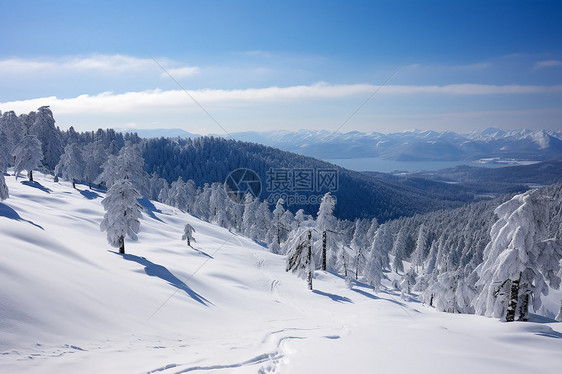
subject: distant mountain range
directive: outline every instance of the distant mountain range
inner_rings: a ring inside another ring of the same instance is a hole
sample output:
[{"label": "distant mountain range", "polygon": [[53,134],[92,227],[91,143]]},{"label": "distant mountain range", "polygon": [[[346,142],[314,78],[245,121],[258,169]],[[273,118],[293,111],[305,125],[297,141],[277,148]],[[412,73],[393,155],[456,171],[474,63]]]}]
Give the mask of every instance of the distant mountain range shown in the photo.
[{"label": "distant mountain range", "polygon": [[[321,130],[311,130],[287,131],[281,130],[262,132],[238,132],[230,134],[235,140],[257,143],[321,159],[348,159],[368,157],[400,161],[469,161],[499,159],[527,160],[542,161],[562,158],[562,131],[532,130],[503,130],[495,128],[489,128],[485,130],[461,134],[449,131],[445,132],[415,130],[397,133],[384,134],[376,132],[367,133],[355,131],[344,133]],[[151,130],[136,130],[138,135],[145,138],[162,137],[187,137],[192,138],[201,136],[178,129],[153,129]],[[214,136],[226,137],[218,134]]]}]

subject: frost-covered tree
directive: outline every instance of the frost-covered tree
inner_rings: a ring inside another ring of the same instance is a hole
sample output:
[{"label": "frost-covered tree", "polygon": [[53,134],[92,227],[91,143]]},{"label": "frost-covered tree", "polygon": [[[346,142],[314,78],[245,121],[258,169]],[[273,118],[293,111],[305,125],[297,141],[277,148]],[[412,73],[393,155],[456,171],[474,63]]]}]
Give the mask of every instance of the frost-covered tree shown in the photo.
[{"label": "frost-covered tree", "polygon": [[102,165],[106,162],[108,158],[108,154],[101,140],[96,140],[96,141],[89,143],[82,148],[82,157],[84,161],[84,178],[90,189],[94,182],[102,172]]},{"label": "frost-covered tree", "polygon": [[370,244],[367,235],[368,230],[371,225],[369,221],[365,219],[357,219],[355,222],[354,234],[353,235],[350,246],[353,252],[353,259],[352,261],[355,278],[357,280],[360,274],[362,274],[367,263],[367,250]]},{"label": "frost-covered tree", "polygon": [[309,290],[313,289],[312,281],[314,269],[314,262],[312,258],[312,230],[304,228],[297,231],[292,239],[287,242],[287,262],[286,271],[291,271],[302,278],[306,278],[307,280]]},{"label": "frost-covered tree", "polygon": [[401,291],[401,297],[405,299],[405,296],[411,292],[411,288],[416,284],[416,277],[417,275],[413,268],[410,268],[402,277],[400,282],[399,287]]},{"label": "frost-covered tree", "polygon": [[9,196],[9,193],[7,185],[5,181],[4,173],[6,172],[7,168],[11,161],[10,152],[10,147],[8,139],[5,133],[0,129],[0,201],[6,200]]},{"label": "frost-covered tree", "polygon": [[83,179],[84,177],[84,169],[85,165],[84,160],[82,156],[82,152],[79,145],[75,143],[66,146],[64,154],[60,158],[59,162],[55,168],[55,175],[60,175],[66,180],[72,181],[73,188],[76,188],[75,183]]},{"label": "frost-covered tree", "polygon": [[184,228],[184,233],[182,237],[182,240],[186,240],[187,244],[187,245],[191,247],[191,242],[195,242],[196,241],[194,237],[193,238],[193,233],[195,233],[195,229],[188,223],[187,222]]},{"label": "frost-covered tree", "polygon": [[404,272],[404,268],[403,261],[405,259],[406,247],[407,244],[406,239],[406,229],[403,227],[398,233],[394,242],[393,246],[392,251],[394,255],[393,265],[393,269],[398,275],[400,272]]},{"label": "frost-covered tree", "polygon": [[34,121],[30,128],[29,134],[36,135],[41,144],[42,156],[42,163],[47,169],[52,171],[58,163],[63,151],[63,143],[61,137],[61,132],[55,126],[55,120],[49,106],[43,106],[38,109],[34,117]]},{"label": "frost-covered tree", "polygon": [[422,296],[423,300],[440,311],[452,313],[473,313],[474,309],[472,303],[476,294],[474,289],[470,284],[474,284],[474,280],[469,279],[475,275],[471,274],[467,278],[461,268],[456,270],[445,272],[439,275],[436,281],[431,284],[424,292]]},{"label": "frost-covered tree", "polygon": [[109,189],[116,181],[123,179],[127,179],[141,195],[146,195],[146,188],[147,174],[144,170],[144,161],[139,146],[130,144],[121,149],[118,155],[111,155],[103,166],[103,171],[96,181],[100,182],[104,182]]},{"label": "frost-covered tree", "polygon": [[244,210],[242,220],[242,231],[245,236],[251,237],[251,232],[253,228],[253,225],[256,219],[256,214],[260,203],[259,199],[252,197],[254,196],[250,193],[245,194],[243,199],[244,203]]},{"label": "frost-covered tree", "polygon": [[8,137],[4,132],[0,130],[0,171],[5,172],[9,165],[13,163],[12,151],[12,147],[8,139]]},{"label": "frost-covered tree", "polygon": [[560,308],[559,312],[556,317],[556,320],[560,322],[562,322],[562,299],[560,302]]},{"label": "frost-covered tree", "polygon": [[416,242],[416,246],[414,251],[411,256],[411,265],[417,268],[421,266],[423,267],[424,256],[426,251],[428,235],[427,230],[424,224],[422,223],[418,230],[418,234]]},{"label": "frost-covered tree", "polygon": [[529,299],[532,295],[534,309],[541,307],[541,295],[548,295],[548,284],[554,288],[559,288],[560,280],[557,274],[560,270],[560,258],[562,258],[562,247],[557,239],[547,237],[547,229],[546,220],[549,216],[547,200],[540,196],[539,190],[532,190],[514,197],[495,209],[498,219],[491,229],[491,240],[485,249],[484,260],[476,269],[479,279],[477,284],[481,290],[475,302],[476,313],[512,321],[517,317],[523,320],[527,318]]},{"label": "frost-covered tree", "polygon": [[137,240],[137,234],[140,229],[140,220],[142,217],[142,207],[136,199],[140,196],[130,181],[126,179],[121,179],[113,182],[105,197],[101,202],[106,212],[100,226],[101,231],[107,231],[107,240],[111,246],[118,247],[120,253],[125,253],[125,246],[124,242],[126,235],[133,240]]},{"label": "frost-covered tree", "polygon": [[[0,131],[6,134],[8,145],[8,151],[10,158],[16,145],[21,141],[23,137],[26,133],[26,129],[24,125],[18,117],[13,111],[9,111],[2,114],[0,118]],[[10,162],[11,164],[13,160],[11,158]]]},{"label": "frost-covered tree", "polygon": [[[149,184],[148,198],[152,200],[160,201],[159,196],[161,192],[164,188],[168,188],[168,184],[167,181],[163,178],[159,177],[156,173],[153,173],[150,179]],[[166,201],[162,201],[160,202],[164,202]]]},{"label": "frost-covered tree", "polygon": [[268,236],[272,239],[270,244],[270,248],[273,253],[281,253],[282,244],[287,240],[288,235],[292,228],[292,224],[293,218],[291,212],[285,210],[284,205],[283,207],[284,201],[281,197],[277,202],[274,210],[273,211],[273,225],[270,227]]},{"label": "frost-covered tree", "polygon": [[[333,214],[336,202],[336,201],[328,191],[322,198],[318,213],[317,215],[316,224],[317,229],[321,232],[322,238],[322,257],[321,255],[322,263],[322,270],[327,270],[327,252],[329,246],[331,252],[335,252],[335,245],[328,243],[329,232],[334,232],[336,224],[336,220]],[[331,265],[335,267],[336,263]]]},{"label": "frost-covered tree", "polygon": [[33,181],[33,174],[32,170],[38,166],[42,156],[41,153],[41,143],[35,135],[25,135],[20,142],[14,149],[14,170],[16,178],[18,178],[21,171],[26,170],[28,171],[28,176],[30,181]]},{"label": "frost-covered tree", "polygon": [[392,245],[392,235],[389,230],[388,225],[384,224],[377,229],[371,246],[365,270],[365,280],[378,292],[382,284],[382,280],[384,277],[384,270],[390,266],[388,254]]}]

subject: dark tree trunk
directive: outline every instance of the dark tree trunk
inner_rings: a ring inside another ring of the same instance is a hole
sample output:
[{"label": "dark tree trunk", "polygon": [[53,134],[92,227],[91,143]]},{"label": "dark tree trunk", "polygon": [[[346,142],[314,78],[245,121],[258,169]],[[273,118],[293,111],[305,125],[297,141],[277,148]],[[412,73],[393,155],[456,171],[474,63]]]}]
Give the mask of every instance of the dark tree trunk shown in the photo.
[{"label": "dark tree trunk", "polygon": [[528,319],[528,310],[529,298],[529,294],[530,293],[526,292],[522,295],[521,295],[519,303],[520,303],[519,308],[519,315],[518,320],[521,321],[527,321]]},{"label": "dark tree trunk", "polygon": [[519,287],[521,275],[520,275],[519,279],[511,281],[510,294],[510,298],[508,302],[508,305],[505,318],[507,322],[511,322],[515,320],[515,315],[517,308],[519,296]]},{"label": "dark tree trunk", "polygon": [[430,301],[430,306],[433,307],[434,294],[431,294]]},{"label": "dark tree trunk", "polygon": [[310,230],[308,233],[308,237],[307,252],[308,250],[307,257],[308,263],[309,265],[307,281],[308,281],[308,286],[309,290],[313,290],[312,280],[313,276],[312,271],[312,240],[311,242],[312,235]]},{"label": "dark tree trunk", "polygon": [[327,252],[326,246],[327,242],[327,233],[325,229],[322,233],[322,270],[325,271],[327,270],[327,266],[326,262]]},{"label": "dark tree trunk", "polygon": [[119,246],[120,244],[119,253],[121,254],[125,254],[125,251],[124,238],[125,237],[121,236],[119,238]]},{"label": "dark tree trunk", "polygon": [[76,185],[75,184],[76,182],[74,178],[73,177],[72,184],[73,188],[76,189]]},{"label": "dark tree trunk", "polygon": [[29,178],[29,181],[33,181],[33,173],[31,169],[28,174]]},{"label": "dark tree trunk", "polygon": [[187,239],[187,245],[191,247],[190,240],[188,236]]}]

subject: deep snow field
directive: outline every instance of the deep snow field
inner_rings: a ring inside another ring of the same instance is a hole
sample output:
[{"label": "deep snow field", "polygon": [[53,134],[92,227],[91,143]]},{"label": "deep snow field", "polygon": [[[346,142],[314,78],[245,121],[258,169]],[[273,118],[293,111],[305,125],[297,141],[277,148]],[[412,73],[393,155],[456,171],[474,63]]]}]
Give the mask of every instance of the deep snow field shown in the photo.
[{"label": "deep snow field", "polygon": [[[68,182],[53,183],[52,177],[35,173],[35,184],[6,175],[11,197],[0,204],[0,373],[387,373],[560,373],[562,369],[562,323],[532,314],[532,322],[503,323],[497,320],[473,315],[457,315],[438,312],[413,300],[403,301],[397,292],[390,289],[376,294],[367,286],[356,286],[351,290],[346,288],[344,280],[333,274],[317,271],[313,291],[307,291],[306,282],[285,271],[285,257],[272,254],[252,241],[165,205],[142,200],[146,210],[137,242],[127,241],[124,257],[106,243],[106,235],[98,229],[104,213],[101,203],[104,194],[79,184],[75,191]],[[194,250],[180,240],[187,221],[196,229]]]}]

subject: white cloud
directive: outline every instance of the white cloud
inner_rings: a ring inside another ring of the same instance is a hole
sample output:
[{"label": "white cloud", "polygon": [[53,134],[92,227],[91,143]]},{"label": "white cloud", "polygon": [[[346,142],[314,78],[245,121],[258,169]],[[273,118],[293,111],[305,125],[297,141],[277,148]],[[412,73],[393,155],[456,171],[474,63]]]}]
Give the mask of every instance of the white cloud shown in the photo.
[{"label": "white cloud", "polygon": [[[186,92],[179,90],[164,90],[157,89],[119,94],[108,92],[95,95],[82,95],[72,98],[49,97],[0,103],[0,110],[4,111],[13,110],[19,113],[28,112],[44,105],[50,105],[56,114],[123,114],[141,112],[175,111],[180,112],[185,111],[200,110]],[[217,90],[207,89],[190,91],[189,94],[203,106],[211,106],[215,110],[230,106],[251,105],[266,103],[287,102],[320,99],[338,99],[355,96],[366,96],[376,91],[380,87],[371,84],[333,85],[322,82],[317,84],[285,87],[256,88],[232,90]],[[377,95],[486,95],[562,93],[562,85],[548,86],[520,85],[505,85],[458,84],[439,86],[422,86],[390,85],[382,88]]]},{"label": "white cloud", "polygon": [[168,77],[168,74],[175,78],[182,78],[198,74],[200,73],[200,68],[196,67],[182,67],[178,68],[172,68],[166,69],[167,73],[162,71],[161,76],[164,77]]},{"label": "white cloud", "polygon": [[535,69],[538,69],[550,67],[561,67],[562,65],[562,61],[556,60],[544,60],[546,61],[541,61],[536,63],[535,65]]},{"label": "white cloud", "polygon": [[[57,72],[72,73],[89,71],[122,73],[125,72],[132,72],[161,71],[157,64],[150,58],[143,58],[121,55],[93,55],[89,56],[70,56],[54,59],[45,58],[31,59],[12,58],[8,59],[0,60],[0,74],[21,74],[25,73],[30,74],[40,72]],[[183,66],[179,63],[168,59],[161,59],[160,63],[171,72],[173,71],[178,78],[189,76],[199,73],[199,67]]]}]

